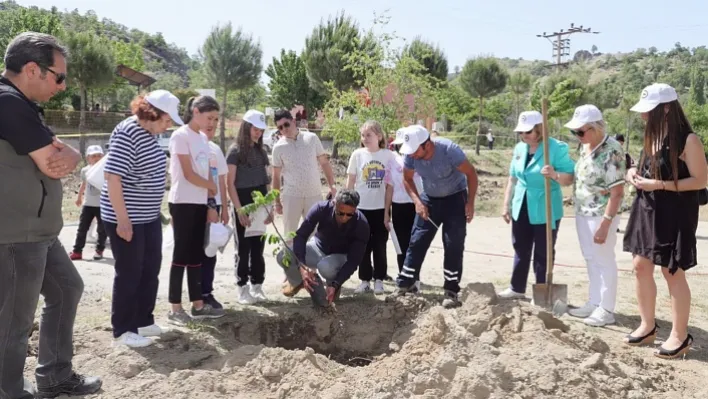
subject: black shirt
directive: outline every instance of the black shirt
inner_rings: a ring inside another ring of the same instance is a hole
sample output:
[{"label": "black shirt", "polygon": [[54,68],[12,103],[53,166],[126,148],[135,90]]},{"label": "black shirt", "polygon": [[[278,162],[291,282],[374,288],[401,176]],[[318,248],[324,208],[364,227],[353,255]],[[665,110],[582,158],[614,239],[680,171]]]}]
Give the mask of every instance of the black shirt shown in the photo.
[{"label": "black shirt", "polygon": [[[253,147],[248,151],[246,162],[243,164],[239,158],[239,148],[236,146],[232,146],[228,153],[226,160],[227,164],[236,166],[235,187],[239,189],[258,187],[270,184],[270,179],[267,171],[267,167],[270,163],[267,155],[264,150]],[[228,183],[234,184],[233,181]]]},{"label": "black shirt", "polygon": [[6,78],[0,76],[0,139],[7,141],[15,150],[18,155],[27,155],[52,143],[54,135],[43,121],[41,108],[37,104],[30,100]]}]

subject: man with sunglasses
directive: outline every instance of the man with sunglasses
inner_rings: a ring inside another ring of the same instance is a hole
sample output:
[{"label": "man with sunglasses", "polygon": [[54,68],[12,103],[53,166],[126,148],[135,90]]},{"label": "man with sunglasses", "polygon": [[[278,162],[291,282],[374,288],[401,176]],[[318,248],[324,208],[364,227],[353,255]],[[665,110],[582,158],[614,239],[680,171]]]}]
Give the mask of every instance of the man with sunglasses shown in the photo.
[{"label": "man with sunglasses", "polygon": [[[53,36],[27,31],[15,37],[8,46],[4,58],[5,70],[0,78],[0,221],[0,309],[0,397],[12,399],[25,398],[52,398],[62,395],[85,395],[97,392],[101,386],[101,379],[77,375],[72,369],[74,320],[83,289],[83,281],[58,239],[62,226],[62,179],[72,172],[82,157],[76,150],[59,142],[44,122],[38,103],[45,102],[66,88],[66,51]],[[23,377],[28,342],[40,293],[44,298],[45,304],[40,322],[39,351],[35,373],[38,390]]]},{"label": "man with sunglasses", "polygon": [[[285,270],[287,279],[295,294],[304,288],[309,292],[315,305],[327,306],[338,298],[342,284],[348,280],[357,268],[364,256],[370,233],[369,225],[365,217],[357,208],[360,201],[360,195],[354,190],[345,189],[338,192],[333,199],[319,202],[311,208],[297,232],[293,242],[294,259],[286,266],[283,261],[285,253],[281,251],[277,256],[277,261]],[[326,281],[325,287],[320,276]],[[314,231],[314,236],[310,238]]]},{"label": "man with sunglasses", "polygon": [[[329,186],[329,194],[336,195],[334,175],[326,153],[318,136],[310,132],[299,132],[291,114],[289,110],[277,110],[274,115],[274,120],[277,128],[283,137],[273,147],[272,155],[273,175],[272,184],[274,189],[280,190],[280,195],[275,204],[275,211],[284,216],[284,230],[286,234],[296,231],[301,217],[304,217],[314,204],[322,200],[322,188],[319,169],[323,171]],[[281,190],[281,176],[283,181]]]}]

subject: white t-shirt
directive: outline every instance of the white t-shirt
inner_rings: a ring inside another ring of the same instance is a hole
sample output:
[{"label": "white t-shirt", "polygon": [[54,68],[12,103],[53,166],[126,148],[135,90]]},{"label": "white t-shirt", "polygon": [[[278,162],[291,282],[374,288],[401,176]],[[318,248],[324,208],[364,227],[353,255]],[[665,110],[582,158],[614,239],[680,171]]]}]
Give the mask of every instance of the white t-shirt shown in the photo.
[{"label": "white t-shirt", "polygon": [[169,203],[207,204],[208,189],[196,186],[187,181],[184,176],[178,155],[190,155],[193,171],[205,179],[209,178],[209,158],[211,153],[207,138],[202,132],[196,133],[186,125],[184,125],[173,132],[169,140],[171,186],[168,198]]},{"label": "white t-shirt", "polygon": [[311,132],[300,132],[294,140],[283,136],[274,146],[272,152],[272,165],[276,168],[282,168],[283,185],[280,195],[300,198],[322,196],[322,184],[320,178],[320,166],[318,157],[326,153],[318,136]]},{"label": "white t-shirt", "polygon": [[[210,150],[211,150],[210,155],[209,164],[210,168],[212,167],[216,167],[219,178],[228,174],[228,168],[225,157],[219,146],[210,140],[208,142]],[[222,205],[221,198],[220,190],[220,186],[217,182],[217,193],[215,199],[217,205]]]},{"label": "white t-shirt", "polygon": [[394,153],[387,149],[380,149],[374,153],[370,152],[365,148],[359,148],[351,154],[347,171],[348,175],[356,175],[355,189],[360,194],[360,200],[359,209],[370,210],[383,209],[385,206],[385,187],[386,166],[394,159]]},{"label": "white t-shirt", "polygon": [[[401,155],[394,153],[394,158],[387,164],[386,179],[385,178],[386,184],[393,186],[393,193],[392,202],[400,204],[409,203],[413,202],[405,189],[403,172],[404,166],[404,159]],[[419,196],[424,193],[422,179],[419,174],[414,172],[414,180]]]}]

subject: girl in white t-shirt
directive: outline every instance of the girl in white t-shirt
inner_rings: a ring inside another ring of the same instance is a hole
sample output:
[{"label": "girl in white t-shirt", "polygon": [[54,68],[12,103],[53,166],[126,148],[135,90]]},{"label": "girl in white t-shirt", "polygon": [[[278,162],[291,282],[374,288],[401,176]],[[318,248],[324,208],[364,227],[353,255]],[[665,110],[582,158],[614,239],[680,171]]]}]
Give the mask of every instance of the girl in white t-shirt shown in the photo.
[{"label": "girl in white t-shirt", "polygon": [[387,266],[386,247],[388,239],[388,231],[384,223],[385,209],[385,198],[393,192],[393,188],[385,183],[386,166],[394,158],[394,154],[386,148],[386,139],[381,125],[375,121],[368,121],[360,127],[361,143],[362,148],[355,150],[351,155],[347,172],[349,176],[347,185],[347,189],[356,189],[361,198],[358,208],[366,217],[369,224],[371,233],[365,256],[359,267],[360,286],[354,291],[358,293],[371,292],[370,281],[374,278],[374,294],[384,294],[383,282],[387,273]]},{"label": "girl in white t-shirt", "polygon": [[[202,295],[202,264],[204,260],[204,244],[207,221],[218,222],[215,199],[217,186],[209,175],[209,160],[211,151],[206,136],[199,130],[206,129],[219,118],[219,104],[210,96],[202,96],[197,98],[191,98],[186,105],[184,118],[188,123],[174,131],[171,136],[169,145],[171,186],[168,199],[174,232],[174,246],[168,296],[171,307],[168,317],[169,322],[184,326],[192,318],[198,319],[222,317],[225,313],[222,309],[215,309],[212,305],[204,303]],[[182,307],[182,287],[185,268],[187,271],[189,297],[192,303],[191,318]]]},{"label": "girl in white t-shirt", "polygon": [[[411,234],[416,215],[415,206],[411,198],[405,189],[403,172],[404,166],[404,157],[399,153],[400,147],[403,142],[403,131],[399,129],[396,133],[396,139],[392,142],[391,147],[394,151],[394,157],[387,166],[386,175],[386,184],[393,188],[391,195],[386,195],[386,201],[384,221],[389,230],[393,228],[401,250],[401,254],[397,256],[399,274],[402,270],[408,246],[410,242]],[[423,189],[422,178],[416,173],[414,173],[414,181],[419,194],[424,193]],[[419,276],[415,276],[416,285],[420,290],[420,285]]]}]

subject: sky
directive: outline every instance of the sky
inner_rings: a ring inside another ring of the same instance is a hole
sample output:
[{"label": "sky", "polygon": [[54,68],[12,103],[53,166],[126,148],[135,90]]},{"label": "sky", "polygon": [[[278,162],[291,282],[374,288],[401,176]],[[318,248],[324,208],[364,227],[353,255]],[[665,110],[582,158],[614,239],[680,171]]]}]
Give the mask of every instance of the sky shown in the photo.
[{"label": "sky", "polygon": [[161,32],[166,40],[186,49],[191,54],[196,54],[213,26],[229,22],[252,34],[262,45],[264,70],[281,49],[302,51],[306,38],[320,21],[343,11],[357,20],[364,30],[372,27],[375,13],[388,15],[390,20],[385,29],[408,41],[419,36],[440,46],[446,52],[450,72],[457,66],[462,67],[467,59],[480,55],[515,58],[553,60],[551,42],[535,35],[567,29],[571,23],[591,28],[601,34],[572,34],[570,55],[581,49],[589,50],[594,44],[603,53],[627,52],[640,48],[656,47],[661,51],[671,49],[677,41],[688,47],[704,46],[708,37],[708,0],[598,0],[588,1],[526,0],[446,0],[424,1],[384,0],[309,0],[305,1],[263,0],[254,1],[230,0],[185,1],[181,0],[120,0],[15,0],[19,5],[46,8],[56,5],[62,10],[95,11],[99,18],[107,18],[131,28],[136,28],[149,33]]}]

